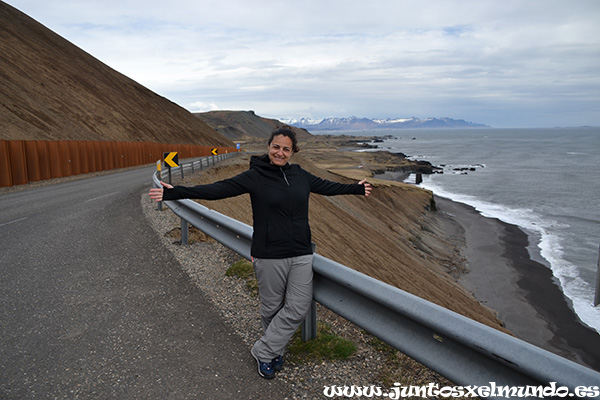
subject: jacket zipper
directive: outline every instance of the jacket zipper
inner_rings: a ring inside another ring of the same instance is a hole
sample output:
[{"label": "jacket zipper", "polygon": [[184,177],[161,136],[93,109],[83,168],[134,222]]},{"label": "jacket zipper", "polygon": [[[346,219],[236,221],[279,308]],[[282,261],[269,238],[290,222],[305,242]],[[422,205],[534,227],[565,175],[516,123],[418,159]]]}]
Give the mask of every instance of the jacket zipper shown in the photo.
[{"label": "jacket zipper", "polygon": [[284,179],[286,182],[288,186],[290,186],[289,181],[288,182],[287,177],[283,169],[283,168],[280,167],[280,169],[283,175]]}]

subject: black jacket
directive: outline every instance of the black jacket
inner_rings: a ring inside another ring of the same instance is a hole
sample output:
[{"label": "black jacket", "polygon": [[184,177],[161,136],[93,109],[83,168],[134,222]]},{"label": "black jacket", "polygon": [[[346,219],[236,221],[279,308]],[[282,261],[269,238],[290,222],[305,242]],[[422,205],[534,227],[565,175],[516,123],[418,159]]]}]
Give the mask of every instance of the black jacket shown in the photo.
[{"label": "black jacket", "polygon": [[365,195],[364,186],[357,184],[343,184],[322,179],[304,170],[297,164],[287,164],[281,168],[270,163],[268,155],[252,156],[250,163],[250,169],[234,177],[210,184],[191,187],[178,186],[164,191],[163,200],[175,200],[184,198],[214,200],[237,196],[246,193],[250,194],[253,213],[253,238],[250,255],[257,258],[285,258],[312,254],[310,229],[308,219],[309,196],[311,192],[323,195],[355,194]]}]

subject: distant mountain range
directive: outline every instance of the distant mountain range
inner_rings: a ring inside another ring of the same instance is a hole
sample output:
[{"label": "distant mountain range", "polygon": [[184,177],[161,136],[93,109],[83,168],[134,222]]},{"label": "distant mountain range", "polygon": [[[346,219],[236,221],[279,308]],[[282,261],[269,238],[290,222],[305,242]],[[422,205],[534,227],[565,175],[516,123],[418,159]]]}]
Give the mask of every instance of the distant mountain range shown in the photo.
[{"label": "distant mountain range", "polygon": [[313,119],[303,118],[299,120],[295,119],[280,119],[280,121],[293,126],[309,130],[360,130],[383,129],[425,128],[488,128],[488,125],[470,122],[461,119],[441,118],[428,118],[424,119],[413,117],[409,118],[381,119],[375,119],[352,117],[346,118],[330,117],[322,119]]}]

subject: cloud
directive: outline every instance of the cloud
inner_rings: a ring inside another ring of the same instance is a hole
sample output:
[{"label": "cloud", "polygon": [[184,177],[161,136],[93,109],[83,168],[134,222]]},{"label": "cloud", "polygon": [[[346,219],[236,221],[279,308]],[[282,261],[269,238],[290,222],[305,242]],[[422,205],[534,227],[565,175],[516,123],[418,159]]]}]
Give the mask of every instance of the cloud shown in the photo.
[{"label": "cloud", "polygon": [[190,104],[190,111],[193,112],[206,112],[210,111],[221,110],[221,108],[217,105],[213,103],[207,103],[199,101]]},{"label": "cloud", "polygon": [[284,2],[272,0],[190,2],[179,0],[169,2],[129,0],[96,2],[15,0],[9,2],[117,70],[184,107],[194,111],[219,106],[225,109],[253,109],[259,114],[274,117],[364,116],[368,117],[447,116],[500,126],[516,121],[527,126],[600,124],[600,23],[600,2],[593,0],[570,2],[565,0],[497,1],[488,0],[420,1],[373,0],[369,2],[327,1]]}]

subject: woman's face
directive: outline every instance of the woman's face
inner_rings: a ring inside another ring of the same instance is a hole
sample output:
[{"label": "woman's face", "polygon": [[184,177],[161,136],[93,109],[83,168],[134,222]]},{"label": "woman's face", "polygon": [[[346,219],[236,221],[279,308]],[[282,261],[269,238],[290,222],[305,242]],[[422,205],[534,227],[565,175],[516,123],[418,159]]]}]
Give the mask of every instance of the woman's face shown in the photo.
[{"label": "woman's face", "polygon": [[286,165],[291,157],[293,153],[293,145],[292,141],[289,137],[282,135],[275,135],[271,143],[268,147],[268,153],[271,164],[282,167]]}]

